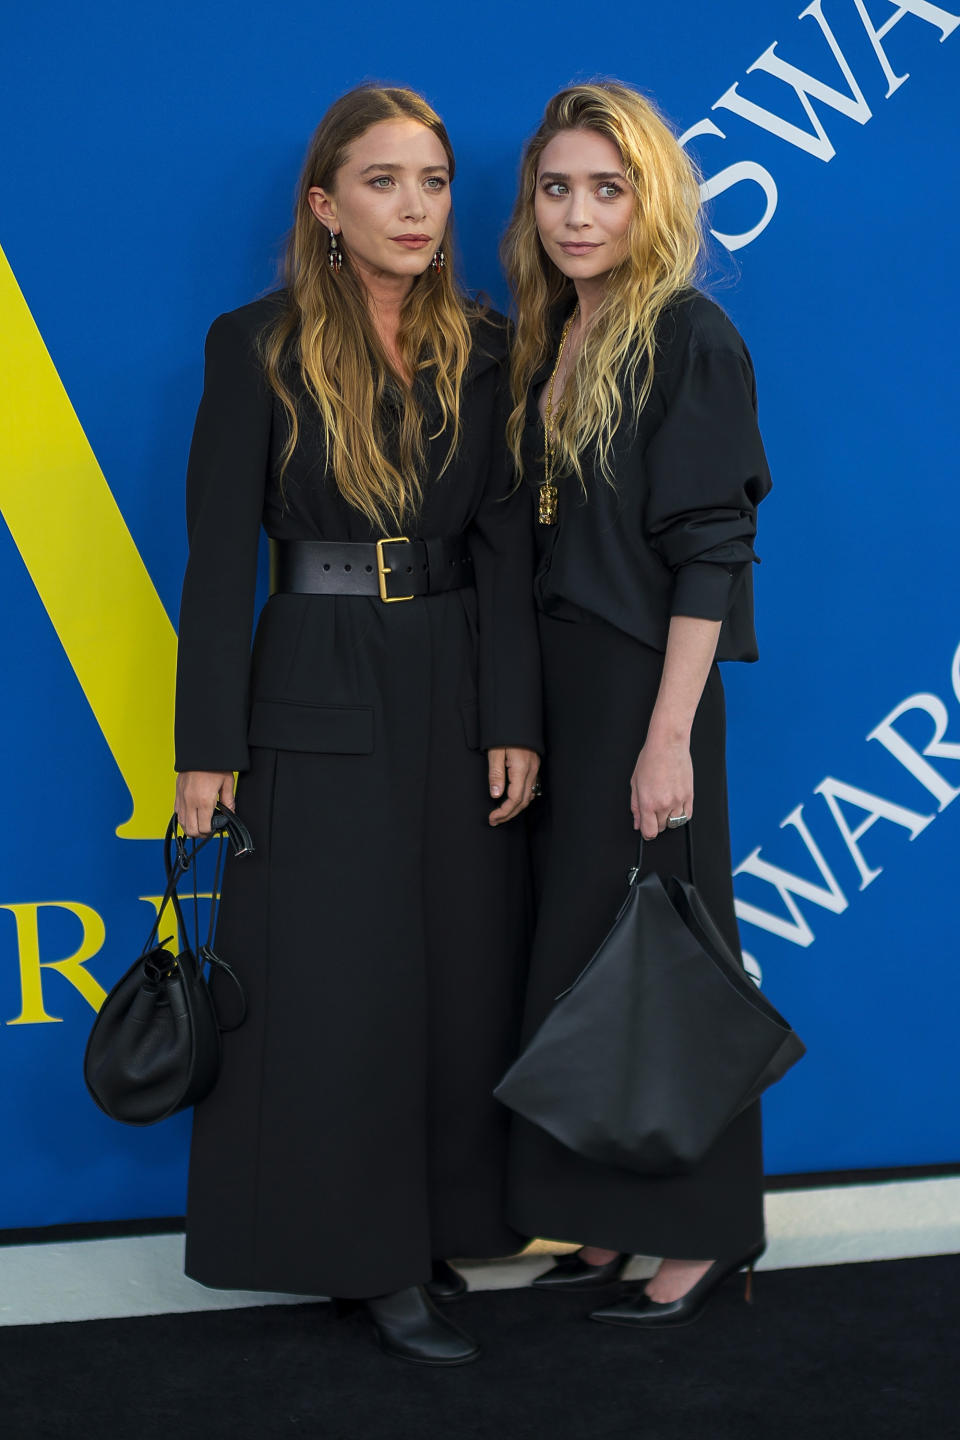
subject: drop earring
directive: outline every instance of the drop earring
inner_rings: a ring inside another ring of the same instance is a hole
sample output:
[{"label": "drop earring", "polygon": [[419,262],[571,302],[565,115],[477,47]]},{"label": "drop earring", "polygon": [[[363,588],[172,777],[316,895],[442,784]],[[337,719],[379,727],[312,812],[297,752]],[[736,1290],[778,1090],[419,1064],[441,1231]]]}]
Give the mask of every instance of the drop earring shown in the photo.
[{"label": "drop earring", "polygon": [[445,268],[445,255],[443,249],[439,248],[435,253],[431,261],[431,267],[437,274]]},{"label": "drop earring", "polygon": [[338,243],[336,234],[331,230],[329,234],[328,261],[330,268],[335,274],[339,274],[341,270],[343,261],[343,256],[342,251]]}]

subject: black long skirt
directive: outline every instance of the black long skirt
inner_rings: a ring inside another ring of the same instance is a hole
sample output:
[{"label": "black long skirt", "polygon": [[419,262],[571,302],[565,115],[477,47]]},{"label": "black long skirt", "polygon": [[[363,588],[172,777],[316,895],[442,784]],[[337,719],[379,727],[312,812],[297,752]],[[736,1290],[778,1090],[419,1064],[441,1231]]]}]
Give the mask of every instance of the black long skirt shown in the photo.
[{"label": "black long skirt", "polygon": [[[660,685],[663,656],[602,621],[573,622],[542,616],[541,639],[545,682],[548,756],[536,840],[539,856],[539,905],[524,1026],[526,1036],[540,1024],[558,994],[571,984],[606,934],[625,893],[627,871],[635,861],[638,835],[632,828],[629,782]],[[537,1127],[517,1118],[512,1131],[508,1217],[519,1230],[548,1238],[647,1255],[706,1259],[744,1254],[763,1234],[761,1135],[759,1105],[737,1117],[693,1173],[677,1177],[648,1178],[579,1157]],[[692,731],[695,798],[690,837],[696,883],[703,899],[736,954],[741,953],[733,907],[725,766],[725,708],[719,670],[712,668]],[[674,829],[644,847],[644,869],[689,878],[687,835]]]}]

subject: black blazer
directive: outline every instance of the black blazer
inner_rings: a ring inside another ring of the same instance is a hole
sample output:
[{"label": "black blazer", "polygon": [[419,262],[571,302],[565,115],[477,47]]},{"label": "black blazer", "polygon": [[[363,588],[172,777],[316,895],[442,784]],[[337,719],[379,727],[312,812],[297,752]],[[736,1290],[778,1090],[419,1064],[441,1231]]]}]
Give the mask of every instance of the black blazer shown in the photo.
[{"label": "black blazer", "polygon": [[[664,650],[672,614],[723,621],[716,658],[755,660],[758,652],[753,619],[752,566],[757,507],[772,485],[757,423],[756,387],[751,359],[742,338],[721,309],[700,292],[690,290],[665,311],[658,326],[653,389],[640,417],[626,416],[613,440],[613,487],[593,465],[585,464],[586,496],[574,476],[560,477],[558,525],[537,527],[541,555],[536,580],[537,601],[544,612],[576,618],[578,611],[597,615],[655,649]],[[525,473],[534,486],[542,479],[543,429],[537,409],[537,393],[553,366],[553,354],[531,383],[523,450]]]},{"label": "black blazer", "polygon": [[[205,382],[191,448],[186,482],[189,553],[180,612],[176,716],[176,769],[241,772],[249,766],[249,745],[347,753],[369,748],[369,694],[379,689],[374,647],[365,648],[363,636],[389,624],[394,648],[409,643],[410,623],[375,597],[273,596],[264,608],[250,659],[260,528],[275,539],[377,540],[381,533],[342,497],[325,462],[324,432],[315,405],[301,395],[299,443],[280,487],[279,461],[288,430],[284,410],[264,381],[257,338],[279,309],[282,291],[217,318],[207,336]],[[428,443],[422,513],[403,530],[410,539],[466,535],[474,563],[476,589],[457,592],[466,608],[474,652],[463,657],[464,711],[474,713],[475,746],[517,745],[542,750],[539,663],[532,589],[533,555],[525,497],[513,489],[504,443],[506,329],[499,316],[474,322],[474,341],[461,399],[462,438],[454,460],[441,476],[449,442],[444,434]],[[420,397],[432,435],[440,412],[435,392],[424,382]]]}]

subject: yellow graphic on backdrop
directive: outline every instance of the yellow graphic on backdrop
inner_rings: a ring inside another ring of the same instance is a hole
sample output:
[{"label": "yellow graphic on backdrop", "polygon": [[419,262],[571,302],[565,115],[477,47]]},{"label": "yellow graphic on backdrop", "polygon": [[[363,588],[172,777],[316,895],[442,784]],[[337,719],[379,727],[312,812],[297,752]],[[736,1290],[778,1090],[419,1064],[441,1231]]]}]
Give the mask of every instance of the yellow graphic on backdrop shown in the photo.
[{"label": "yellow graphic on backdrop", "polygon": [[[53,970],[62,974],[94,1009],[98,1011],[107,993],[83,965],[99,952],[105,940],[105,924],[99,913],[90,906],[76,901],[16,903],[0,905],[0,909],[7,910],[14,915],[17,929],[22,995],[22,1012],[6,1024],[15,1025],[59,1022],[62,1018],[47,1014],[44,1004],[42,977],[44,970]],[[61,960],[43,961],[40,957],[39,926],[39,910],[52,908],[67,910],[78,918],[82,927],[81,944],[74,953]]]},{"label": "yellow graphic on backdrop", "polygon": [[172,807],[172,708],[177,638],[2,250],[0,251],[0,509],[110,750],[132,795],[133,815],[116,829],[119,837],[135,839],[162,838]]}]

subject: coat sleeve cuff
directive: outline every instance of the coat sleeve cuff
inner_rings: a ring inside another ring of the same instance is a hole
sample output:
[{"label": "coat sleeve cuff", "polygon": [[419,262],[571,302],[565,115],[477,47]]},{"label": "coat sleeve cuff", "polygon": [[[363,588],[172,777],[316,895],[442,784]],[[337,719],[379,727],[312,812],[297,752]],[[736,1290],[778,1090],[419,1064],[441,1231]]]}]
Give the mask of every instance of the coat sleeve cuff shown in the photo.
[{"label": "coat sleeve cuff", "polygon": [[[220,774],[232,773],[239,774],[249,769],[250,761],[249,752],[244,749],[235,753],[232,757],[195,751],[178,751],[175,756],[175,772],[197,771]],[[215,759],[217,763],[210,763]]]},{"label": "coat sleeve cuff", "polygon": [[484,735],[481,740],[481,748],[484,752],[497,748],[521,748],[530,750],[538,754],[542,758],[545,753],[545,745],[543,739],[539,735],[535,736],[518,737],[514,734],[510,739],[490,738]]},{"label": "coat sleeve cuff", "polygon": [[730,566],[719,563],[701,562],[691,562],[677,570],[670,614],[716,621],[724,620],[728,612],[735,580],[742,566]]}]

